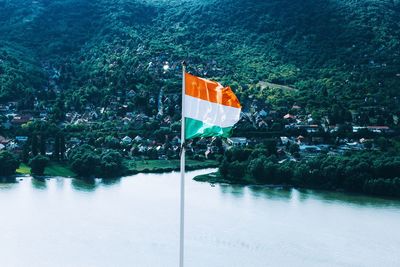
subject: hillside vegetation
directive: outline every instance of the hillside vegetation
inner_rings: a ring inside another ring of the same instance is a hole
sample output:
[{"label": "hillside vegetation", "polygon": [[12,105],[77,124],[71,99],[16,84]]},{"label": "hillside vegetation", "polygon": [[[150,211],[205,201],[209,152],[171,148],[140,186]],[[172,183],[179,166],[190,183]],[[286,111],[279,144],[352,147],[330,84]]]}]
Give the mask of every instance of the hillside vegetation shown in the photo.
[{"label": "hillside vegetation", "polygon": [[[298,0],[238,0],[176,1],[102,0],[95,1],[77,0],[0,0],[0,102],[17,100],[28,108],[34,104],[28,100],[36,97],[40,100],[50,101],[62,98],[66,108],[82,109],[86,104],[105,105],[111,96],[134,89],[145,97],[158,93],[161,87],[173,92],[179,90],[179,63],[183,60],[188,60],[190,72],[203,76],[215,78],[232,85],[243,100],[253,95],[276,106],[288,101],[299,103],[311,111],[325,109],[333,103],[353,109],[363,106],[380,105],[394,111],[399,111],[400,63],[400,0],[324,0],[320,1]],[[281,90],[268,98],[260,92],[260,83],[288,86],[298,90]],[[167,63],[169,68],[162,69]]]}]

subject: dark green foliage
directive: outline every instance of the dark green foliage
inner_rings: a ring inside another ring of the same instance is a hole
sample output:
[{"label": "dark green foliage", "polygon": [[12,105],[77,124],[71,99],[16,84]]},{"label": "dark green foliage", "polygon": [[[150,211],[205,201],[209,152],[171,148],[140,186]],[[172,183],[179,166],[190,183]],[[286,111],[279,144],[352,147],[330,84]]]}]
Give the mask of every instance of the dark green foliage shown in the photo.
[{"label": "dark green foliage", "polygon": [[164,143],[167,139],[167,137],[171,135],[171,133],[172,133],[170,129],[168,129],[162,128],[164,129],[159,129],[154,132],[154,137],[156,141]]},{"label": "dark green foliage", "polygon": [[299,145],[295,143],[291,143],[289,148],[289,152],[292,154],[299,153],[300,151]]},{"label": "dark green foliage", "polygon": [[40,143],[39,147],[40,149],[40,154],[42,155],[46,155],[46,137],[43,133],[40,137]]},{"label": "dark green foliage", "polygon": [[396,197],[400,197],[400,178],[386,179],[378,178],[380,179],[371,179],[367,181],[366,182],[364,186],[364,191],[371,194],[378,195],[384,195]]},{"label": "dark green foliage", "polygon": [[32,134],[31,139],[31,143],[33,157],[34,156],[38,155],[38,138],[36,134]]},{"label": "dark green foliage", "polygon": [[257,181],[261,181],[265,176],[264,163],[267,162],[267,158],[264,156],[260,156],[262,157],[257,157],[250,161],[248,167],[248,171],[252,177],[254,177]]},{"label": "dark green foliage", "polygon": [[34,175],[43,175],[46,167],[47,166],[49,162],[49,158],[45,156],[39,155],[38,155],[34,157],[29,161],[29,165],[31,168],[31,173]]},{"label": "dark green foliage", "polygon": [[30,148],[28,144],[24,144],[22,149],[21,160],[24,163],[28,163],[29,161],[29,156]]},{"label": "dark green foliage", "polygon": [[101,154],[100,163],[101,174],[106,177],[114,177],[119,176],[122,172],[123,167],[122,164],[122,157],[120,153],[116,151],[112,150],[107,150]]},{"label": "dark green foliage", "polygon": [[118,139],[116,137],[112,136],[107,136],[106,138],[105,136],[104,144],[107,148],[114,149],[118,149],[120,147],[120,143]]},{"label": "dark green foliage", "polygon": [[221,163],[219,167],[219,173],[220,173],[222,177],[226,178],[228,177],[230,164],[226,158],[224,158]]},{"label": "dark green foliage", "polygon": [[96,168],[99,166],[100,160],[99,155],[96,153],[95,148],[88,145],[83,145],[71,151],[69,155],[69,160],[72,170],[80,176],[85,177],[89,177],[94,175],[98,172]]},{"label": "dark green foliage", "polygon": [[59,161],[60,159],[60,139],[58,135],[55,138],[54,144],[53,157],[54,160]]},{"label": "dark green foliage", "polygon": [[19,166],[19,164],[20,164],[18,160],[14,155],[7,151],[1,151],[0,154],[0,176],[9,176],[14,175],[16,170]]},{"label": "dark green foliage", "polygon": [[[34,1],[0,1],[0,101],[20,98],[22,106],[31,107],[33,95],[43,99],[56,100],[51,116],[56,122],[64,117],[66,108],[81,110],[88,104],[103,105],[119,90],[133,89],[140,93],[131,99],[130,107],[154,114],[154,107],[149,104],[149,96],[162,87],[169,91],[179,91],[178,68],[163,74],[161,66],[148,67],[150,62],[179,62],[185,58],[189,63],[189,70],[194,73],[217,78],[222,82],[231,84],[243,100],[252,95],[261,100],[275,106],[296,102],[311,111],[322,110],[327,112],[332,124],[350,122],[349,110],[378,103],[394,112],[400,110],[395,98],[398,94],[399,79],[396,75],[399,69],[400,31],[397,23],[400,19],[400,5],[398,1],[328,1],[270,0],[266,1],[220,0],[191,1],[184,4],[180,1],[137,1],[117,0],[81,1],[74,0]],[[54,95],[53,90],[45,91],[41,89],[48,87],[48,70],[43,65],[56,67],[61,74],[57,82],[66,94],[62,99]],[[282,124],[278,121],[271,126],[274,131],[282,130]],[[261,87],[259,81],[271,82]],[[283,89],[276,84],[292,86]],[[366,116],[359,119],[368,122]]]},{"label": "dark green foliage", "polygon": [[124,168],[122,162],[123,159],[120,153],[117,151],[109,149],[101,151],[97,150],[93,147],[89,145],[83,145],[74,149],[70,152],[68,156],[70,165],[73,171],[79,175],[77,176],[86,177],[96,176],[105,177],[113,177],[120,176],[124,172]]},{"label": "dark green foliage", "polygon": [[[400,157],[395,155],[370,152],[363,152],[351,154],[343,156],[330,156],[324,155],[301,162],[294,162],[286,161],[279,163],[275,156],[266,157],[265,155],[260,155],[256,157],[250,157],[246,160],[240,162],[236,160],[232,161],[232,152],[227,151],[223,159],[219,169],[221,175],[228,180],[231,179],[234,183],[239,179],[244,180],[248,179],[257,183],[264,184],[281,184],[324,189],[343,189],[350,192],[367,193],[388,196],[398,196],[399,178],[397,178],[400,172]],[[234,154],[248,153],[244,152],[234,151]],[[234,167],[235,171],[240,176],[235,176],[232,166]],[[239,166],[243,169],[244,173],[239,170]],[[254,154],[258,154],[257,150],[254,150]]]},{"label": "dark green foliage", "polygon": [[226,151],[226,153],[225,155],[228,161],[232,162],[235,161],[244,162],[242,161],[247,161],[252,152],[252,150],[248,149],[233,148],[233,149]]},{"label": "dark green foliage", "polygon": [[235,161],[231,163],[229,167],[228,177],[230,177],[234,180],[240,180],[244,178],[246,171],[246,164],[242,162],[236,161]]},{"label": "dark green foliage", "polygon": [[[1,30],[1,25],[0,28],[0,103],[5,101],[18,100],[24,97],[25,102],[20,102],[20,108],[33,108],[33,100],[32,96],[36,90],[40,89],[44,81],[44,75],[40,67],[38,60],[32,51],[14,43],[5,42],[1,39],[5,37]],[[2,17],[2,9],[0,6],[0,17]]]},{"label": "dark green foliage", "polygon": [[65,142],[65,138],[64,134],[61,133],[59,136],[59,143],[60,149],[59,147],[60,156],[60,160],[64,160],[65,158],[66,147]]}]

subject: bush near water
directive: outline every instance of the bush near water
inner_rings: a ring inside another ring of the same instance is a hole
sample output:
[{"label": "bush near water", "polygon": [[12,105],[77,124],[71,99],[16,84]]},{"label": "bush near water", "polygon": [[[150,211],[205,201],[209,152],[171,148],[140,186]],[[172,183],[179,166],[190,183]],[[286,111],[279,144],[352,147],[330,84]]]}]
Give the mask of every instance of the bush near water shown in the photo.
[{"label": "bush near water", "polygon": [[[352,154],[340,156],[335,156],[323,155],[298,162],[289,160],[279,161],[277,156],[266,149],[233,149],[226,152],[219,167],[219,174],[226,181],[233,183],[243,183],[247,184],[251,183],[271,185],[283,185],[310,188],[314,188],[330,190],[344,190],[350,192],[363,193],[375,195],[395,197],[400,197],[400,156],[394,153],[366,152],[360,152]],[[209,176],[210,181],[215,179]]]}]

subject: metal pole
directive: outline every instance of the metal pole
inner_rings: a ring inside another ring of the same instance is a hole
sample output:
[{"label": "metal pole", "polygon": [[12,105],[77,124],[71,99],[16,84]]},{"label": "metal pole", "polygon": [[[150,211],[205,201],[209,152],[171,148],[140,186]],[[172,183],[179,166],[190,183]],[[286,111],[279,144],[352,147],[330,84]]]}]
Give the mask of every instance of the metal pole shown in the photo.
[{"label": "metal pole", "polygon": [[182,62],[182,111],[181,134],[181,152],[180,167],[181,173],[180,196],[180,253],[179,266],[182,267],[184,266],[184,215],[185,193],[185,137],[185,119],[184,115],[185,109],[185,102],[184,98],[185,94],[185,83],[186,63]]}]

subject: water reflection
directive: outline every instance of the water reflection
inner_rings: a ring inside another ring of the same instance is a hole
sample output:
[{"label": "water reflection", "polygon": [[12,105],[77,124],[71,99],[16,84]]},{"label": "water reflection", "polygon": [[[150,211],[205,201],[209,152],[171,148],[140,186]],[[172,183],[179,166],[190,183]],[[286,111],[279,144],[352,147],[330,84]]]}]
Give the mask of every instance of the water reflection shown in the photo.
[{"label": "water reflection", "polygon": [[96,179],[92,178],[79,179],[73,178],[71,182],[72,188],[78,191],[87,192],[93,192],[96,188],[97,184],[96,183]]},{"label": "water reflection", "polygon": [[0,191],[3,191],[12,189],[16,187],[17,187],[18,182],[17,178],[13,177],[4,177],[0,178]]},{"label": "water reflection", "polygon": [[101,184],[105,186],[106,187],[110,187],[115,185],[120,184],[121,180],[121,178],[110,178],[108,179],[103,179],[101,180]]},{"label": "water reflection", "polygon": [[309,199],[317,200],[322,201],[325,203],[333,203],[331,204],[338,203],[343,204],[360,206],[387,207],[400,207],[400,200],[396,199],[382,198],[371,196],[367,196],[359,194],[354,194],[346,192],[337,192],[318,190],[313,190],[299,189],[299,199],[305,201]]},{"label": "water reflection", "polygon": [[47,189],[47,184],[45,179],[44,178],[36,177],[32,177],[31,181],[33,188],[41,190],[43,190]]},{"label": "water reflection", "polygon": [[17,183],[17,181],[16,177],[0,177],[0,184]]},{"label": "water reflection", "polygon": [[220,186],[219,187],[221,192],[225,194],[230,194],[234,196],[239,198],[243,196],[244,192],[244,187],[239,185],[232,185],[224,184],[220,184]]},{"label": "water reflection", "polygon": [[292,199],[292,189],[283,187],[281,188],[274,188],[263,186],[259,186],[255,185],[253,186],[249,186],[250,191],[252,195],[253,196],[257,198],[277,199],[282,200],[286,200],[288,201]]}]

